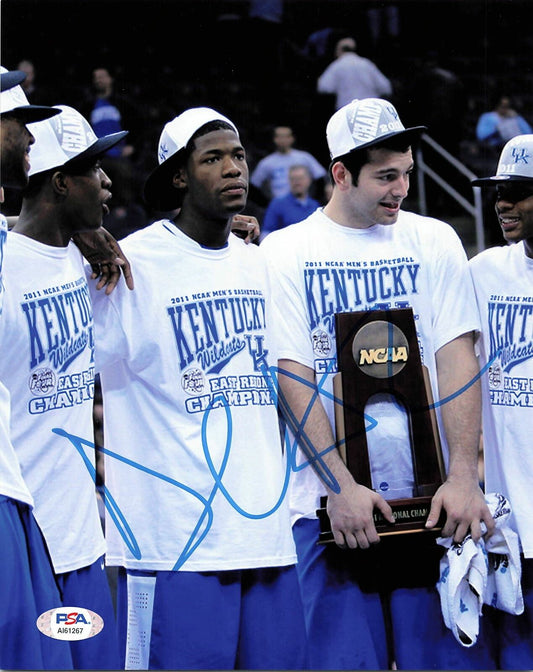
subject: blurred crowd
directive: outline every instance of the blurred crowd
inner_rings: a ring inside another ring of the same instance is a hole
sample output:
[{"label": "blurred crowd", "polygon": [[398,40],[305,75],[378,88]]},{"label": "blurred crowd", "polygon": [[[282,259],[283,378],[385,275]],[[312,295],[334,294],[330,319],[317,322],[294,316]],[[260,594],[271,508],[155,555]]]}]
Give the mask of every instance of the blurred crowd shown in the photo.
[{"label": "blurred crowd", "polygon": [[[306,152],[314,160],[308,196],[323,205],[327,200],[329,156],[323,134],[317,133],[338,106],[353,98],[374,96],[390,99],[408,123],[427,125],[429,135],[475,174],[490,172],[505,141],[514,134],[527,133],[533,123],[533,77],[528,61],[528,35],[519,36],[506,52],[500,50],[497,63],[493,53],[482,62],[483,42],[491,39],[490,27],[472,35],[468,7],[463,7],[461,19],[439,14],[438,2],[432,15],[438,35],[432,41],[420,34],[414,42],[412,19],[417,3],[359,3],[358,9],[345,3],[298,2],[245,0],[233,3],[177,3],[182,30],[176,43],[165,45],[158,39],[131,46],[165,21],[168,2],[157,6],[158,11],[142,14],[144,3],[132,4],[130,25],[98,41],[98,48],[87,50],[82,43],[64,64],[65,78],[51,80],[46,64],[55,56],[48,50],[44,61],[33,56],[39,49],[8,46],[9,66],[27,71],[26,96],[33,104],[68,104],[81,111],[99,135],[123,128],[129,131],[127,142],[106,159],[106,169],[113,182],[113,203],[106,225],[119,239],[159,217],[142,199],[142,184],[158,161],[153,151],[165,121],[188,107],[209,105],[222,110],[239,124],[252,174],[264,160],[284,156],[287,164],[296,165],[295,152]],[[272,197],[290,193],[287,171],[284,194],[274,194],[269,184],[252,179],[247,210],[262,223]],[[17,214],[20,196],[8,192],[2,211],[6,214]],[[291,135],[290,146],[281,149],[275,137],[281,128]],[[121,3],[110,3],[107,20],[123,22],[122,14],[114,8]],[[521,2],[506,19],[508,27],[520,22]],[[99,2],[87,20],[97,22]],[[452,41],[445,38],[450,25],[456,28]],[[443,202],[439,195],[432,204],[438,209]],[[50,1],[49,14],[60,5]],[[56,53],[59,59],[62,46],[53,45]]]}]

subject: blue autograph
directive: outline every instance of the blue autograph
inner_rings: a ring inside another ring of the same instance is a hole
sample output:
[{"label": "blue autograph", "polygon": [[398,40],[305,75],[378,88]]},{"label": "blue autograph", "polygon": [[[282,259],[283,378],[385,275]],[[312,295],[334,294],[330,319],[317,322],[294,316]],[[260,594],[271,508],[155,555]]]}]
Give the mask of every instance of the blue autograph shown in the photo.
[{"label": "blue autograph", "polygon": [[[168,483],[192,495],[203,505],[203,510],[191,535],[172,569],[178,571],[194,553],[208,534],[214,522],[212,505],[215,497],[219,492],[240,515],[246,518],[259,520],[270,516],[280,507],[287,493],[291,472],[299,471],[312,464],[324,483],[334,492],[340,492],[340,487],[322,457],[338,447],[335,443],[323,450],[318,452],[303,429],[313,406],[320,395],[340,405],[343,401],[323,388],[331,368],[327,369],[314,383],[302,379],[294,374],[276,367],[268,367],[264,357],[259,363],[260,370],[286,423],[293,433],[294,441],[290,442],[286,432],[285,446],[287,450],[285,475],[278,500],[269,510],[262,513],[250,513],[239,505],[223,483],[223,476],[228,463],[231,450],[233,427],[230,405],[224,397],[217,398],[217,407],[224,406],[227,424],[225,447],[219,470],[215,467],[209,448],[207,433],[208,422],[215,397],[202,417],[201,437],[204,456],[214,482],[211,492],[206,498],[185,484],[103,447],[95,448],[94,443],[69,433],[61,428],[54,428],[52,432],[69,440],[82,458],[92,479],[96,480],[96,469],[85,449],[96,450],[131,467]],[[276,384],[277,376],[280,372],[312,389],[313,393],[301,421],[297,420],[284,396]],[[104,505],[124,542],[135,559],[142,559],[141,549],[130,526],[108,488],[104,485]],[[430,405],[429,409],[436,409],[459,396],[481,378],[499,355],[499,350],[474,378],[453,394]],[[366,431],[371,431],[379,423],[365,413]],[[295,461],[298,445],[307,459],[298,466]]]}]

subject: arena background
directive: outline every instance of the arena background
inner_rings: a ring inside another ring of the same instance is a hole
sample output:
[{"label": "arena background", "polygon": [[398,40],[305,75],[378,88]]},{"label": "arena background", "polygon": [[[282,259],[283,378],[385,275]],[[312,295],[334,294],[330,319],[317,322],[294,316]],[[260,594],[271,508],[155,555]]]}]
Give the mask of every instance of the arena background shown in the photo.
[{"label": "arena background", "polygon": [[[325,123],[333,110],[331,97],[316,95],[316,77],[332,58],[331,49],[320,57],[310,51],[308,37],[317,31],[331,27],[332,35],[351,34],[357,39],[359,54],[373,59],[394,84],[393,99],[405,124],[424,123],[445,147],[468,164],[475,137],[475,123],[480,113],[491,109],[493,97],[499,91],[511,96],[518,110],[533,124],[533,34],[530,29],[533,12],[532,0],[402,0],[392,1],[338,0],[284,0],[279,23],[250,17],[250,0],[1,0],[1,63],[12,70],[23,57],[34,62],[40,94],[46,103],[78,106],[90,89],[92,69],[98,66],[113,69],[116,90],[134,100],[145,120],[137,139],[136,172],[139,184],[155,164],[155,151],[162,125],[191,105],[209,105],[230,116],[240,128],[252,169],[260,158],[271,151],[270,131],[273,123],[293,125],[299,147],[310,151],[326,166],[329,158],[325,142]],[[463,97],[447,106],[448,117],[430,125],[437,112],[443,113],[441,101],[419,86],[421,74],[431,60],[454,75],[462,88]],[[265,10],[270,2],[257,3]]]}]

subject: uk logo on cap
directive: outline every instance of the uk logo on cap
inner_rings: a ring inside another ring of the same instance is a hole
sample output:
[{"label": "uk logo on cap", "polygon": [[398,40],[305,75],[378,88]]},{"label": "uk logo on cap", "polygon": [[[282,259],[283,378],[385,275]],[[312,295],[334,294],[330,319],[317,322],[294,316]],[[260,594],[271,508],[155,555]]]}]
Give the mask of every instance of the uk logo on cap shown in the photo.
[{"label": "uk logo on cap", "polygon": [[515,164],[522,163],[529,164],[530,155],[527,148],[523,147],[515,148],[512,149],[512,155]]},{"label": "uk logo on cap", "polygon": [[473,179],[471,183],[475,186],[489,186],[498,182],[509,181],[526,181],[533,180],[533,134],[525,134],[516,136],[507,142],[502,150],[495,175],[489,177]]}]

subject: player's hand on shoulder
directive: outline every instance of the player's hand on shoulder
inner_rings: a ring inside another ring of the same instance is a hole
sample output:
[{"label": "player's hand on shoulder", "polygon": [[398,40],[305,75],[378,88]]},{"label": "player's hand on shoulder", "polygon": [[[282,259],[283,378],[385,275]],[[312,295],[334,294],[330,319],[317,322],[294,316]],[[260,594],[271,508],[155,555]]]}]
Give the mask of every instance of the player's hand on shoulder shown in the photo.
[{"label": "player's hand on shoulder", "polygon": [[72,239],[91,266],[93,272],[91,277],[98,280],[96,287],[99,290],[105,287],[106,294],[110,294],[116,286],[122,274],[127,287],[131,290],[134,288],[133,277],[130,264],[115,238],[105,229],[101,227],[94,231],[80,232],[74,235]]}]

